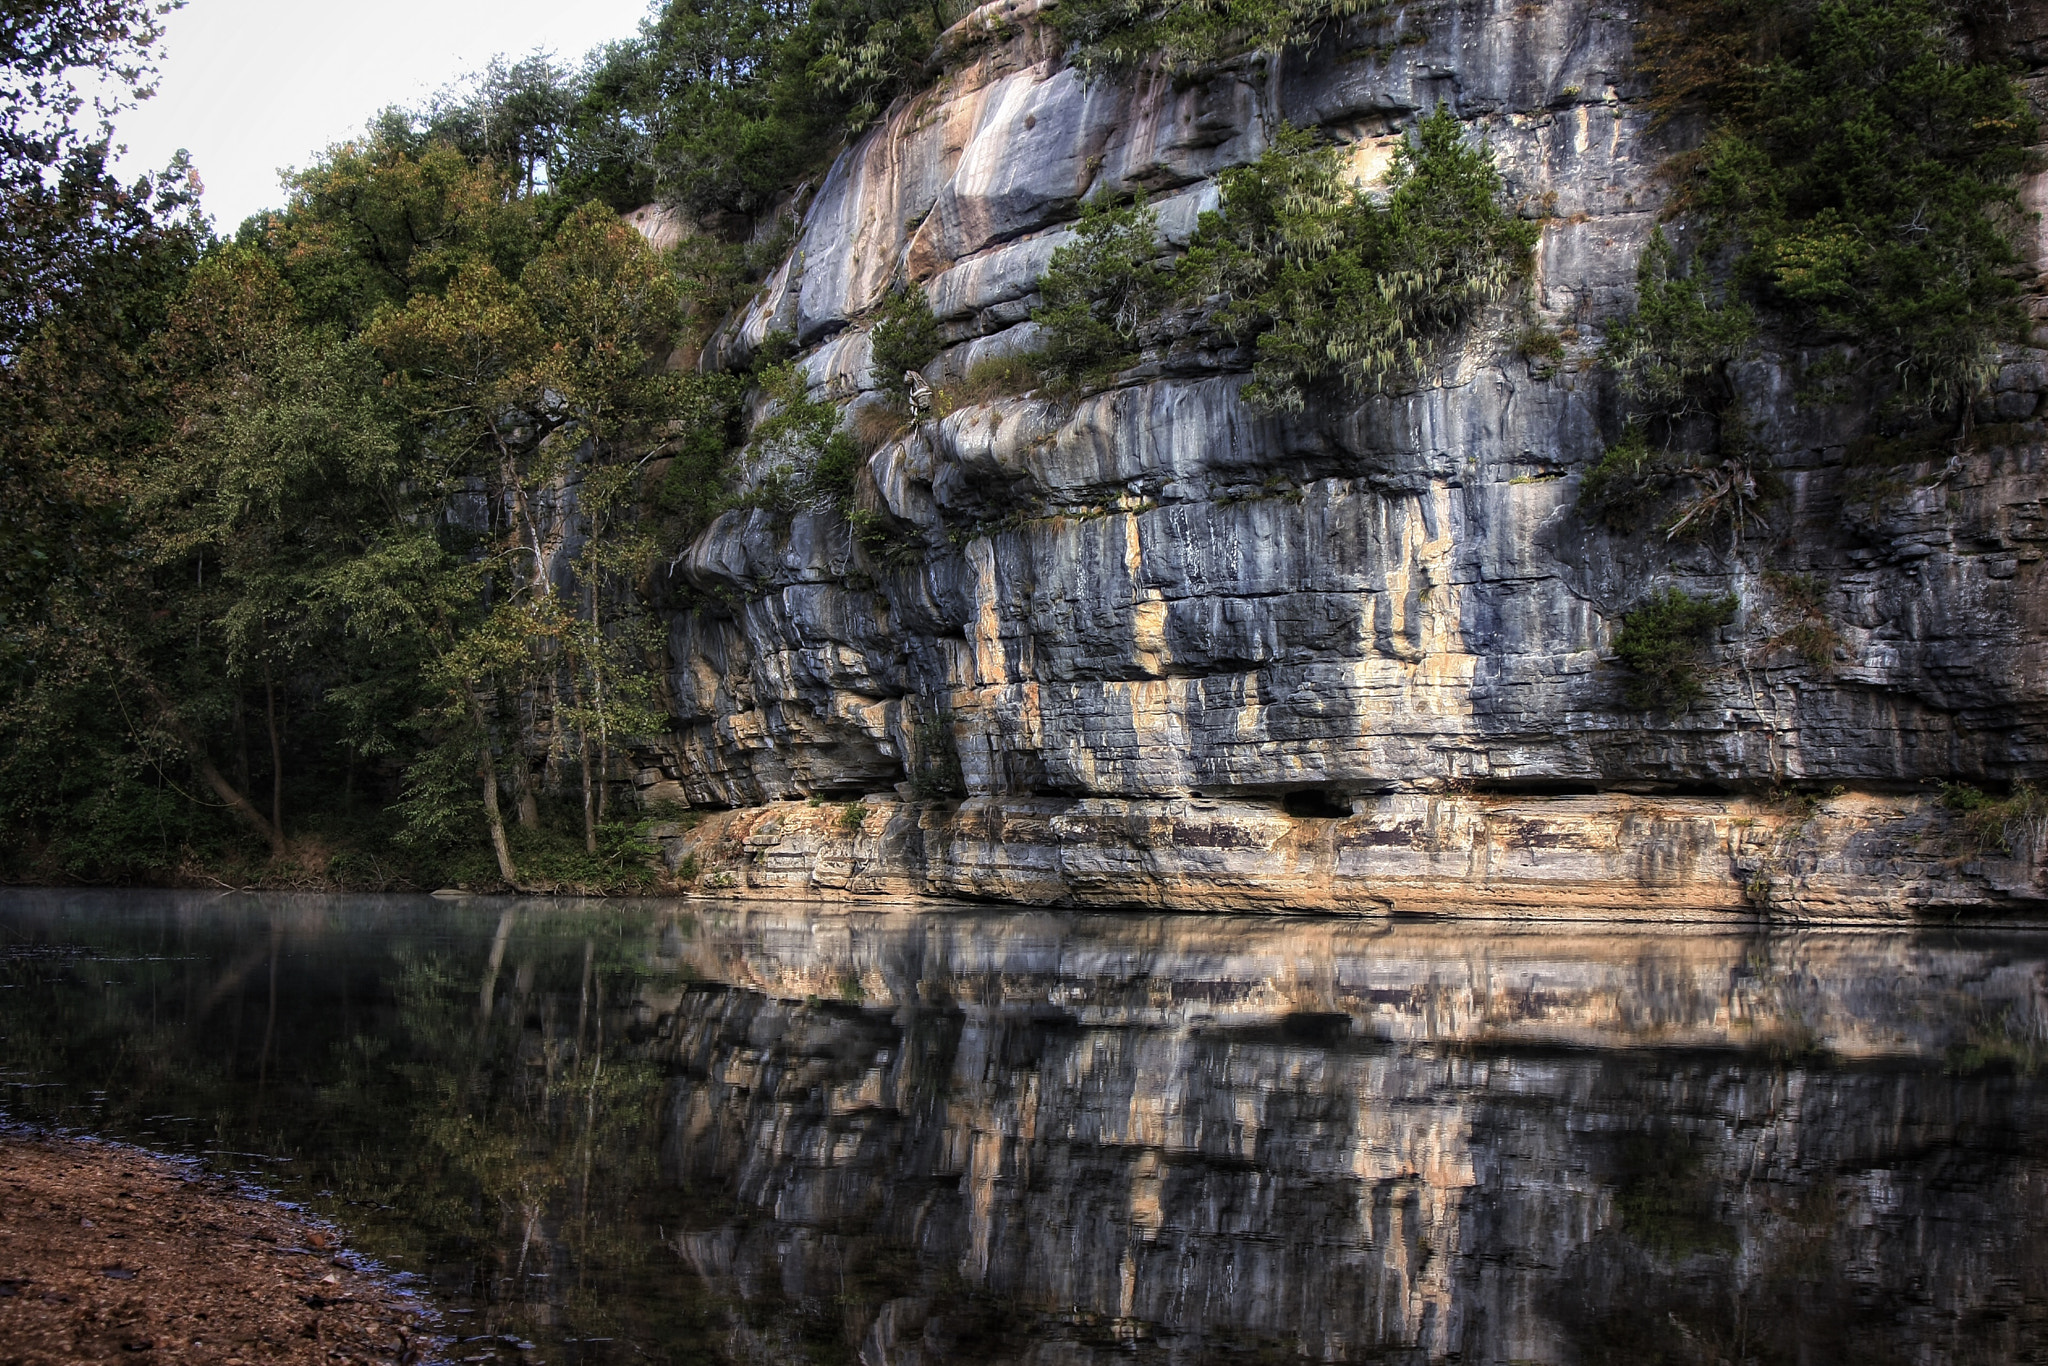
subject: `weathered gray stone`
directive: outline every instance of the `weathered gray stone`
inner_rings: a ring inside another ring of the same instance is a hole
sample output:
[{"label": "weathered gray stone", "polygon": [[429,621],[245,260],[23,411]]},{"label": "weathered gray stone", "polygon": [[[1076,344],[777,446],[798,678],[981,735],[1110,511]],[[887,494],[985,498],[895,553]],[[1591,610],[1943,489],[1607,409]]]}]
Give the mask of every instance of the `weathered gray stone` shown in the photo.
[{"label": "weathered gray stone", "polygon": [[[919,776],[918,726],[945,717],[969,804],[921,816],[917,858],[890,885],[1105,904],[1203,905],[1216,866],[1191,846],[1146,844],[1122,818],[1086,825],[1102,843],[1085,853],[1060,834],[1060,869],[1011,849],[978,813],[1060,803],[1252,803],[1223,822],[1252,845],[1311,837],[1272,802],[1298,789],[1332,800],[1422,801],[1471,784],[1505,795],[1581,794],[1588,821],[1623,820],[1637,791],[1697,801],[1723,852],[1679,884],[1703,905],[1738,905],[1759,867],[1728,833],[1747,793],[1793,784],[1852,787],[1907,846],[1941,821],[1914,795],[1936,780],[1994,785],[2048,779],[2048,453],[2040,420],[2048,363],[2040,350],[2007,355],[1968,449],[1878,466],[1857,454],[1867,415],[1796,401],[1797,358],[1762,350],[1733,369],[1744,416],[1785,483],[1768,528],[1741,545],[1603,528],[1575,511],[1580,476],[1620,433],[1620,402],[1596,359],[1603,327],[1633,307],[1636,260],[1665,203],[1659,169],[1687,132],[1656,124],[1631,76],[1630,8],[1586,0],[1461,0],[1356,24],[1283,61],[1245,60],[1192,84],[1147,73],[1085,81],[1023,9],[989,10],[947,40],[950,70],[843,154],[810,203],[792,259],[709,351],[730,362],[779,326],[797,332],[814,393],[847,400],[869,386],[865,317],[896,279],[923,280],[952,345],[926,371],[944,393],[980,360],[1028,349],[1037,281],[1087,194],[1148,189],[1169,243],[1185,243],[1221,169],[1256,157],[1275,118],[1319,124],[1353,143],[1353,168],[1376,178],[1414,115],[1443,100],[1496,152],[1512,200],[1544,225],[1527,289],[1474,322],[1413,390],[1363,400],[1330,392],[1296,416],[1260,415],[1240,401],[1249,354],[1160,334],[1154,353],[1107,391],[1059,401],[1041,393],[996,398],[922,420],[874,452],[859,497],[881,526],[858,542],[832,510],[726,513],[683,557],[681,575],[709,597],[670,632],[678,733],[647,764],[700,801],[744,805],[794,792],[885,793]],[[1703,670],[1704,696],[1674,716],[1626,708],[1611,646],[1623,614],[1663,585],[1741,598]],[[1792,898],[1808,914],[1889,914],[1898,906],[2010,905],[2048,897],[2038,840],[2005,872],[1952,878],[1924,869],[1891,891],[1873,871],[1827,886],[1821,854]],[[1316,904],[1378,905],[1412,895],[1398,863],[1327,855]],[[1787,644],[1803,619],[1774,574],[1818,575],[1834,658],[1815,664]],[[1586,904],[1626,911],[1626,847],[1586,876]],[[1530,364],[1513,341],[1532,316],[1564,336],[1563,363]],[[1476,887],[1478,874],[1435,861],[1426,875]],[[1536,899],[1571,899],[1568,877]]]}]

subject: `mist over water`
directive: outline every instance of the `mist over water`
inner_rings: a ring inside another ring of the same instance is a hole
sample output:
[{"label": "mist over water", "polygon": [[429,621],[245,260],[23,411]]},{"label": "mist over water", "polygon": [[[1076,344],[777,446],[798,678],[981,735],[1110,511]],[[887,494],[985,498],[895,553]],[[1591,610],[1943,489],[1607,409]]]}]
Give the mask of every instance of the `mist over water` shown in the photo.
[{"label": "mist over water", "polygon": [[999,909],[917,914],[748,905],[18,891],[0,898],[0,1105],[7,1120],[103,1134],[202,1158],[334,1218],[362,1250],[421,1278],[447,1312],[451,1357],[560,1362],[2004,1362],[2048,1359],[2048,1137],[2040,1065],[2048,1056],[2048,936],[1971,931],[1861,932],[1054,913]]}]

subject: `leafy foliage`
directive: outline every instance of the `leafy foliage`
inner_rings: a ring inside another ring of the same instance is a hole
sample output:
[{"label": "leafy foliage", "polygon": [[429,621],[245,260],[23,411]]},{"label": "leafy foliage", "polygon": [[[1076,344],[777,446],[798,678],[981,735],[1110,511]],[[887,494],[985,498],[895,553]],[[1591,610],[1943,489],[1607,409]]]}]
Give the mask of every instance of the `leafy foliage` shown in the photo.
[{"label": "leafy foliage", "polygon": [[497,56],[483,69],[458,86],[443,90],[431,101],[424,120],[427,141],[451,146],[473,162],[487,162],[511,172],[529,195],[547,186],[565,171],[573,173],[573,152],[566,144],[577,97],[571,74],[555,65],[545,53],[537,52],[513,63]]},{"label": "leafy foliage", "polygon": [[1578,498],[1579,507],[1611,531],[1623,534],[1644,528],[1675,473],[1651,446],[1640,423],[1631,423],[1624,433],[1582,477]]},{"label": "leafy foliage", "polygon": [[1764,453],[1739,438],[1725,443],[1719,452],[1692,453],[1672,443],[1652,444],[1641,420],[1631,422],[1622,435],[1583,476],[1577,501],[1581,511],[1618,535],[1661,528],[1667,539],[1726,531],[1734,549],[1751,529],[1766,526],[1763,507],[1783,493],[1783,484]]},{"label": "leafy foliage", "polygon": [[632,197],[659,196],[695,214],[759,214],[822,162],[849,129],[866,125],[897,92],[919,77],[938,36],[967,7],[945,0],[667,0],[632,41],[614,45],[596,57],[581,79],[581,97],[569,120],[569,141],[589,167],[564,179],[576,190],[588,193],[609,175],[611,202],[623,208]]},{"label": "leafy foliage", "polygon": [[760,385],[773,404],[773,411],[755,426],[751,434],[754,460],[784,477],[769,481],[766,499],[780,511],[789,512],[806,503],[843,512],[849,505],[863,457],[852,435],[840,428],[840,408],[828,399],[811,398],[805,374],[793,361],[766,368],[760,375]]},{"label": "leafy foliage", "polygon": [[173,5],[151,0],[10,0],[0,18],[0,244],[0,356],[11,356],[34,328],[87,286],[92,270],[130,237],[157,227],[190,202],[182,157],[160,178],[125,187],[106,172],[114,114],[151,93],[162,18]]},{"label": "leafy foliage", "polygon": [[1393,0],[1066,0],[1051,16],[1065,37],[1078,44],[1078,59],[1085,70],[1119,69],[1158,59],[1174,71],[1191,72],[1236,54],[1254,51],[1274,52],[1311,43],[1332,23],[1343,19],[1384,15],[1398,7]]},{"label": "leafy foliage", "polygon": [[1035,360],[1043,378],[1062,388],[1102,384],[1136,360],[1143,332],[1171,302],[1212,310],[1211,321],[1227,335],[1255,345],[1254,375],[1243,394],[1254,406],[1299,411],[1314,390],[1330,385],[1369,394],[1414,377],[1432,358],[1435,346],[1523,273],[1538,229],[1507,212],[1489,151],[1463,144],[1459,122],[1441,105],[1395,154],[1383,204],[1352,183],[1344,151],[1306,130],[1281,127],[1257,162],[1221,174],[1222,208],[1203,215],[1189,250],[1169,269],[1161,267],[1156,216],[1140,201],[1085,204],[1075,240],[1055,252],[1040,286],[1043,304],[1032,314],[1044,337]]},{"label": "leafy foliage", "polygon": [[444,292],[465,269],[486,268],[499,278],[514,278],[545,240],[546,227],[537,202],[517,195],[511,178],[492,164],[473,162],[449,143],[424,140],[402,121],[386,116],[358,139],[333,148],[325,160],[292,176],[286,208],[254,216],[240,227],[237,242],[271,256],[296,296],[302,317],[310,323],[360,330],[379,309],[405,304],[418,292]]},{"label": "leafy foliage", "polygon": [[737,376],[720,374],[702,377],[688,392],[673,423],[666,462],[653,491],[653,506],[666,518],[662,538],[665,545],[679,549],[689,545],[731,501],[728,489],[744,382]]},{"label": "leafy foliage", "polygon": [[1044,335],[1036,365],[1045,379],[1061,388],[1104,382],[1137,359],[1140,328],[1154,317],[1169,296],[1170,275],[1156,264],[1160,253],[1156,216],[1140,199],[1121,203],[1099,199],[1084,204],[1074,240],[1055,251],[1039,284],[1042,303],[1031,315]]},{"label": "leafy foliage", "polygon": [[2016,81],[1998,61],[1968,55],[1961,31],[1967,10],[1919,0],[1797,0],[1787,5],[1752,0],[1682,0],[1653,8],[1647,21],[1646,62],[1667,103],[1703,105],[1715,122],[1708,144],[1682,166],[1686,199],[1739,254],[1735,269],[1765,303],[1819,334],[1854,348],[1868,374],[1893,377],[1899,399],[1927,407],[1948,406],[1982,385],[1996,341],[2021,334],[2012,228],[2020,217],[2015,178],[2024,167],[2036,124]]},{"label": "leafy foliage", "polygon": [[2025,781],[2016,783],[2005,798],[1994,797],[1968,782],[1946,782],[1941,785],[1940,802],[1945,808],[1962,816],[1965,826],[1983,851],[1995,850],[2010,855],[2029,846],[2039,848],[2044,829],[2048,829],[2048,793]]},{"label": "leafy foliage", "polygon": [[1623,686],[1627,705],[1642,710],[1680,711],[1703,694],[1698,671],[1701,658],[1709,647],[1716,631],[1733,620],[1739,604],[1733,594],[1715,598],[1696,598],[1677,588],[1666,588],[1626,614],[1614,639],[1615,658],[1633,675]]},{"label": "leafy foliage", "polygon": [[872,379],[880,388],[900,396],[908,392],[905,373],[920,370],[932,360],[941,347],[940,329],[922,287],[914,284],[892,290],[877,311],[870,333]]},{"label": "leafy foliage", "polygon": [[1235,338],[1256,340],[1257,360],[1245,398],[1259,406],[1298,411],[1318,386],[1339,384],[1357,393],[1376,392],[1415,375],[1431,358],[1434,344],[1503,292],[1524,270],[1538,230],[1502,207],[1500,180],[1487,149],[1464,145],[1458,120],[1441,105],[1397,151],[1382,205],[1349,182],[1342,149],[1320,144],[1308,131],[1282,128],[1256,163],[1222,174],[1222,210],[1206,215],[1177,272],[1183,292],[1222,300],[1216,322]]},{"label": "leafy foliage", "polygon": [[[644,734],[661,724],[646,662],[651,646],[633,594],[609,590],[635,584],[653,565],[654,542],[617,521],[639,463],[665,442],[670,421],[688,405],[699,382],[656,364],[681,322],[683,303],[674,279],[636,233],[600,204],[574,212],[513,283],[484,261],[464,265],[444,295],[423,293],[374,322],[367,339],[384,355],[444,470],[479,474],[509,516],[496,538],[497,558],[485,572],[487,594],[499,604],[481,628],[438,651],[442,702],[433,728],[441,743],[472,746],[487,771],[500,744],[480,699],[487,690],[539,688],[559,696],[557,721],[572,730],[584,789],[585,842],[592,848],[605,814],[605,787],[593,777],[591,747],[595,735],[598,772],[608,767],[612,735]],[[581,470],[578,497],[587,537],[578,560],[581,604],[564,601],[536,506],[543,489],[574,467]],[[516,881],[492,791],[486,791],[486,812],[505,881]],[[523,825],[537,824],[531,793],[516,781]],[[622,604],[627,615],[606,621],[608,599]],[[527,761],[514,751],[515,775]]]},{"label": "leafy foliage", "polygon": [[[95,876],[164,875],[197,850],[216,861],[236,844],[230,821],[269,847],[272,871],[300,867],[299,841],[348,828],[343,845],[391,850],[394,869],[464,861],[487,839],[499,882],[524,883],[512,847],[550,848],[538,797],[581,780],[585,856],[602,857],[615,760],[627,740],[662,726],[657,647],[644,606],[664,521],[643,515],[644,466],[676,442],[710,452],[707,482],[719,483],[736,384],[671,370],[661,362],[688,325],[688,293],[641,237],[601,205],[563,211],[486,164],[386,127],[297,178],[292,203],[200,257],[197,231],[134,207],[135,229],[9,360],[9,472],[75,498],[28,500],[15,540],[37,572],[12,575],[0,716],[18,826],[48,831],[40,866]],[[563,549],[535,507],[569,498],[577,539]],[[158,836],[121,851],[134,829],[145,812]]]},{"label": "leafy foliage", "polygon": [[888,100],[928,74],[923,65],[944,30],[974,7],[968,0],[922,0],[918,3],[904,3],[900,0],[858,0],[854,3],[812,7],[829,27],[822,33],[811,73],[827,91],[845,104],[844,125],[856,132],[877,117]]},{"label": "leafy foliage", "polygon": [[1725,369],[1752,337],[1756,327],[1750,310],[1739,301],[1713,301],[1699,275],[1679,272],[1671,245],[1661,229],[1655,230],[1637,266],[1638,300],[1634,315],[1610,328],[1601,356],[1614,368],[1624,392],[1655,412],[1667,415],[1691,412],[1726,400]]}]

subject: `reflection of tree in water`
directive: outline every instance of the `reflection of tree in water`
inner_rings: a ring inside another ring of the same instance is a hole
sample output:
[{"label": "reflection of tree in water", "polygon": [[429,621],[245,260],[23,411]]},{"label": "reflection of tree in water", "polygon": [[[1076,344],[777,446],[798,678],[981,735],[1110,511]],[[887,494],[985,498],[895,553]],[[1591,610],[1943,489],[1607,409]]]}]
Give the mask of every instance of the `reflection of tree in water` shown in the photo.
[{"label": "reflection of tree in water", "polygon": [[[674,1255],[661,1246],[660,1220],[681,1214],[659,1171],[660,1113],[667,1078],[633,1027],[630,1006],[648,973],[646,929],[620,935],[620,926],[564,926],[544,911],[507,911],[499,923],[479,985],[471,956],[438,951],[406,952],[396,978],[396,1011],[410,1057],[388,1064],[404,1086],[373,1085],[363,1100],[396,1099],[392,1123],[407,1126],[416,1141],[401,1151],[364,1148],[351,1168],[337,1169],[337,1195],[403,1211],[389,1226],[393,1260],[432,1267],[436,1286],[476,1305],[475,1333],[529,1337],[554,1329],[579,1338],[632,1338],[640,1343],[702,1340],[706,1307],[679,1277]],[[664,1282],[660,1296],[620,1292],[652,1278]],[[377,1043],[359,1035],[350,1045],[367,1054]],[[558,930],[592,928],[583,938]]]},{"label": "reflection of tree in water", "polygon": [[[290,907],[265,917],[222,917],[195,927],[82,926],[64,938],[97,951],[56,960],[11,955],[0,1009],[12,1070],[62,1082],[17,1093],[16,1116],[122,1134],[160,1146],[211,1150],[218,1165],[245,1170],[255,1154],[288,1160],[262,1177],[297,1176],[372,1256],[423,1273],[474,1308],[450,1320],[463,1335],[552,1336],[672,1344],[676,1362],[719,1332],[706,1296],[661,1239],[681,1224],[682,1194],[661,1181],[659,1131],[666,1076],[632,1007],[649,977],[678,973],[649,959],[656,936],[650,912],[599,906],[516,906],[482,924],[450,912],[467,934],[409,921],[387,926],[337,925],[317,909],[294,913]],[[614,1356],[593,1343],[575,1355],[590,1361]]]}]

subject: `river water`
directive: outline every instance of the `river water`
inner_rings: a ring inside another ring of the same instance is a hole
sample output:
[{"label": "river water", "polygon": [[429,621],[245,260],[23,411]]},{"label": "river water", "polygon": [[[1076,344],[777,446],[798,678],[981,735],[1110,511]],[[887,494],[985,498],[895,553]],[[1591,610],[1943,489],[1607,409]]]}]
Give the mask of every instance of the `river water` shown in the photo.
[{"label": "river water", "polygon": [[1975,931],[1860,932],[1052,913],[1014,909],[852,914],[756,905],[59,891],[0,893],[0,1106],[12,1121],[88,1131],[201,1158],[336,1220],[360,1248],[431,1286],[461,1359],[560,1363],[1091,1362],[1998,1363],[2048,1358],[2048,937]]}]

